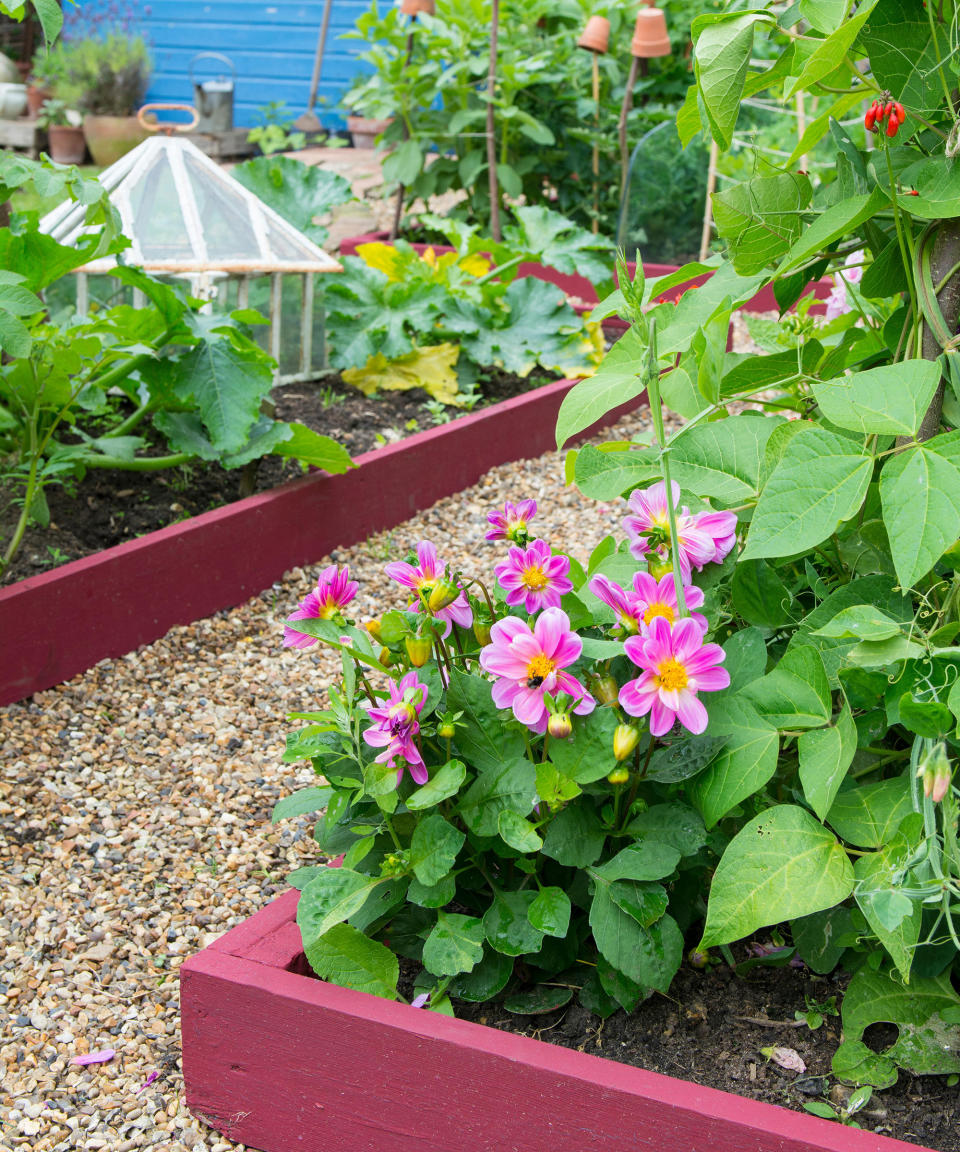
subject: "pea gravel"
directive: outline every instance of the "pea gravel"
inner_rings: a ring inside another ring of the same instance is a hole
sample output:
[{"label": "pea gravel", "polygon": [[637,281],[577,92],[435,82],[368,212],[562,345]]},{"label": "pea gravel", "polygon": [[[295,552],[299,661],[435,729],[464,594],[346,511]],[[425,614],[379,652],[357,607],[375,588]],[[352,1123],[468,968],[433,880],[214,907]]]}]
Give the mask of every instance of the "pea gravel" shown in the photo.
[{"label": "pea gravel", "polygon": [[[470,489],[438,503],[392,531],[293,571],[264,593],[237,608],[171,631],[159,641],[0,711],[0,862],[4,878],[0,903],[0,1012],[4,1086],[0,1152],[160,1148],[175,1152],[222,1152],[240,1147],[204,1126],[185,1106],[180,1066],[177,969],[183,960],[268,903],[293,867],[316,861],[309,818],[270,825],[275,800],[312,779],[311,769],[281,764],[287,712],[318,706],[340,665],[320,645],[300,653],[281,649],[282,620],[311,588],[320,565],[346,562],[361,586],[352,610],[362,619],[401,604],[400,591],[382,575],[383,564],[428,537],[452,566],[489,575],[503,548],[484,541],[485,513],[506,499],[537,498],[537,534],[583,560],[605,533],[618,531],[623,505],[590,502],[563,484],[563,459],[552,454],[494,469]],[[645,408],[617,425],[616,436],[635,436],[648,426]],[[70,1058],[104,1048],[116,1051],[109,1063],[76,1067]]]}]

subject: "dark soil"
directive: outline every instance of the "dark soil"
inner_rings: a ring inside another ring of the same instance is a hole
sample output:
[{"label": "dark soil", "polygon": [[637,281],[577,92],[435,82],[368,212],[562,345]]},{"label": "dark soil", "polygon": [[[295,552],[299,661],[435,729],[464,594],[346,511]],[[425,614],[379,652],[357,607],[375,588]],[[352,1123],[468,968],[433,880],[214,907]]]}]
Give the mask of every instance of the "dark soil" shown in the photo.
[{"label": "dark soil", "polygon": [[[243,473],[201,463],[163,472],[100,471],[88,474],[81,483],[50,487],[46,492],[51,515],[49,528],[29,528],[20,549],[2,581],[5,585],[232,502],[251,492],[266,490],[302,474],[299,464],[269,456],[261,461],[248,491],[242,491]],[[431,397],[420,389],[366,396],[333,374],[321,380],[280,386],[273,393],[279,420],[299,422],[342,443],[353,457],[435,425],[426,403]],[[524,378],[491,369],[480,382],[481,407],[530,391],[559,377],[539,374]],[[0,487],[0,541],[8,540],[20,511]],[[445,413],[451,420],[465,414],[462,408],[446,408]]]},{"label": "dark soil", "polygon": [[[818,977],[805,969],[757,966],[740,978],[724,965],[700,972],[685,966],[673,982],[669,999],[656,993],[629,1016],[619,1010],[605,1021],[586,1012],[574,999],[564,1008],[538,1017],[510,1015],[496,1001],[480,1004],[455,1003],[460,1018],[799,1111],[807,1101],[824,1100],[841,1105],[851,1092],[831,1076],[831,1058],[841,1038],[839,1016],[828,1015],[818,1030],[795,1025],[795,1012],[834,996],[839,1009],[845,976]],[[945,1076],[916,1077],[902,1071],[895,1087],[876,1093],[856,1118],[862,1128],[944,1152],[960,1151],[958,1088],[948,1087]],[[766,1059],[759,1050],[773,1046],[792,1048],[806,1063],[805,1073],[786,1071]],[[876,1025],[864,1038],[880,1052],[896,1039],[896,1029]]]}]

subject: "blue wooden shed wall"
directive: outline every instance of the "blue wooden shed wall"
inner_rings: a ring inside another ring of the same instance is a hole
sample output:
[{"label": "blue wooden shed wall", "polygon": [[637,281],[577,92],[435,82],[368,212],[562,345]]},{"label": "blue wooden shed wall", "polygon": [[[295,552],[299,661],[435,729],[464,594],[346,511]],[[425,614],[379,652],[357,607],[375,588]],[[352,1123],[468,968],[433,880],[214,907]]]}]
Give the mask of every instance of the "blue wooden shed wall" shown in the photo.
[{"label": "blue wooden shed wall", "polygon": [[[192,102],[193,92],[189,74],[190,61],[199,51],[219,51],[232,59],[237,71],[234,118],[235,126],[249,126],[258,122],[257,110],[274,101],[284,101],[291,119],[306,108],[316,48],[323,15],[323,0],[196,0],[153,0],[139,8],[136,24],[150,43],[155,67],[147,99]],[[342,110],[336,106],[355,76],[367,68],[355,55],[364,49],[362,42],[338,40],[340,34],[353,28],[357,17],[369,8],[369,0],[333,0],[316,111],[327,128],[343,126]],[[224,70],[216,61],[198,61],[197,77],[209,80]]]}]

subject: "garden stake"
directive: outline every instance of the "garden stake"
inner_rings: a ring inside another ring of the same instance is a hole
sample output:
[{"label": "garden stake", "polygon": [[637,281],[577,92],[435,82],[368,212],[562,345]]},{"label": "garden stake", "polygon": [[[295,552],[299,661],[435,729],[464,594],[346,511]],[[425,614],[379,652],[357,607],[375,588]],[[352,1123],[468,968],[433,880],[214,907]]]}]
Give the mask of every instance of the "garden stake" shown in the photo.
[{"label": "garden stake", "polygon": [[[394,215],[389,235],[390,241],[394,241],[398,234],[402,217],[405,193],[405,186],[402,182],[398,182]],[[414,29],[418,15],[414,11],[411,15],[409,30],[406,43],[406,56],[404,64],[405,72],[409,67],[412,59],[414,40]],[[410,137],[406,117],[402,124],[402,139],[405,141]]]},{"label": "garden stake", "polygon": [[593,197],[593,215],[592,230],[596,235],[599,231],[599,197],[600,123],[601,117],[599,55],[607,52],[609,41],[609,21],[599,16],[591,16],[578,42],[578,46],[592,52],[592,94],[595,108],[594,123],[594,139],[592,153]]},{"label": "garden stake", "polygon": [[709,252],[712,222],[712,196],[716,187],[717,168],[719,151],[716,141],[712,140],[710,149],[703,226],[699,256],[700,261],[705,260]]},{"label": "garden stake", "polygon": [[487,92],[486,132],[487,142],[487,157],[490,204],[490,226],[492,239],[499,243],[502,239],[499,209],[499,192],[496,162],[496,149],[494,108],[499,16],[499,0],[492,0],[491,32]]}]

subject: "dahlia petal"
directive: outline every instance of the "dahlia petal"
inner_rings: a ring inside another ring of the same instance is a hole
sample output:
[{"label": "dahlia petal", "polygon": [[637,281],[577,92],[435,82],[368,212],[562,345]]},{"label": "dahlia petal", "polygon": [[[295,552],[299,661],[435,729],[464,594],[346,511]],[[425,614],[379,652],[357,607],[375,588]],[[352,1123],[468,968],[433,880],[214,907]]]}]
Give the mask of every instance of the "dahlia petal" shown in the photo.
[{"label": "dahlia petal", "polygon": [[384,570],[388,577],[405,587],[416,588],[419,576],[416,569],[408,563],[403,561],[395,561],[385,565]]},{"label": "dahlia petal", "polygon": [[522,723],[530,725],[536,722],[545,714],[546,710],[543,700],[542,690],[521,687],[514,699],[512,706],[515,717]]},{"label": "dahlia petal", "polygon": [[691,674],[689,684],[691,690],[700,691],[717,691],[728,687],[730,683],[730,676],[726,669],[720,668],[707,668],[702,671]]},{"label": "dahlia petal", "polygon": [[700,734],[707,728],[708,717],[705,707],[692,692],[685,690],[680,693],[676,714],[681,724],[694,734]]},{"label": "dahlia petal", "polygon": [[676,717],[675,712],[666,707],[658,697],[653,702],[650,711],[650,731],[653,736],[658,737],[665,735],[673,727]]},{"label": "dahlia petal", "polygon": [[437,575],[438,571],[437,555],[435,546],[430,541],[420,541],[417,546],[417,553],[421,576],[431,579]]},{"label": "dahlia petal", "polygon": [[685,664],[692,673],[697,673],[724,662],[726,654],[722,647],[713,643],[704,645],[695,651],[685,660]]},{"label": "dahlia petal", "polygon": [[514,699],[521,688],[520,681],[503,678],[494,682],[491,688],[491,696],[496,707],[504,709],[512,707]]}]

